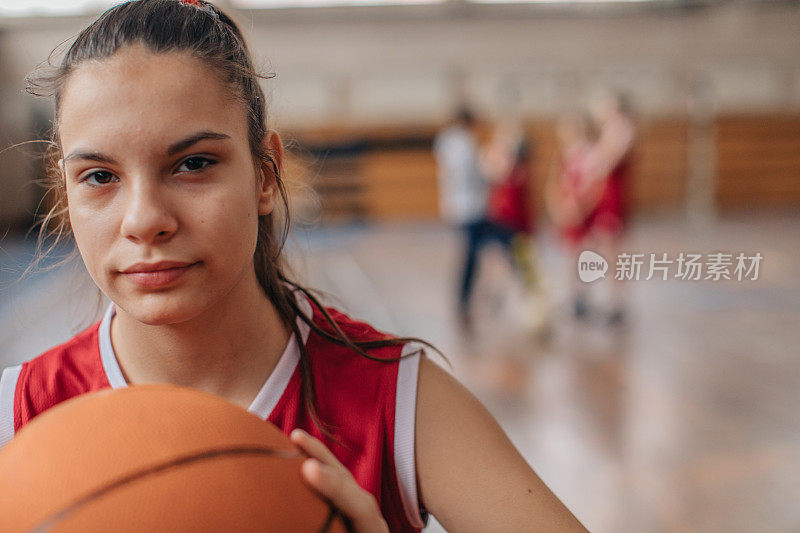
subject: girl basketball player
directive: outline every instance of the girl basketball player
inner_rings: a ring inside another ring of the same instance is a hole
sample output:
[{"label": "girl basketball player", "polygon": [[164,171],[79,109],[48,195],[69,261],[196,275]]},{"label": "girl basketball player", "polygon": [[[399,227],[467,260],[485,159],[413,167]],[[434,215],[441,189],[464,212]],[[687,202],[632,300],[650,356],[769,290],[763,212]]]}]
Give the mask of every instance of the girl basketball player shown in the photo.
[{"label": "girl basketball player", "polygon": [[[626,194],[633,164],[636,132],[633,109],[627,96],[620,92],[608,90],[596,97],[591,110],[599,136],[588,155],[586,169],[586,185],[583,196],[582,210],[585,215],[582,226],[592,245],[610,261],[616,261],[617,255],[627,216]],[[610,285],[611,291],[607,311],[605,315],[607,324],[614,326],[623,322],[622,285],[612,275]]]},{"label": "girl basketball player", "polygon": [[221,10],[204,0],[137,0],[113,7],[80,33],[56,70],[35,80],[37,89],[52,88],[56,106],[52,177],[57,203],[47,220],[72,234],[89,274],[112,303],[101,322],[32,360],[3,372],[0,388],[0,445],[41,412],[71,397],[103,388],[165,382],[220,395],[282,428],[309,456],[301,468],[305,482],[347,515],[355,532],[418,531],[429,511],[452,531],[584,531],[580,524],[532,471],[493,419],[469,392],[421,352],[421,344],[388,336],[319,303],[312,295],[288,278],[282,263],[279,211],[287,206],[281,175],[283,153],[280,138],[266,126],[265,99],[239,28]]},{"label": "girl basketball player", "polygon": [[[563,191],[557,217],[562,226],[565,239],[573,251],[573,265],[577,264],[577,255],[580,248],[597,250],[610,261],[614,261],[625,225],[626,213],[625,195],[631,169],[636,131],[632,110],[626,97],[620,93],[608,91],[596,97],[592,106],[593,129],[598,137],[588,144],[589,137],[586,119],[575,122],[570,126],[568,121],[562,124],[560,132],[561,143],[564,148],[564,159],[562,178]],[[618,325],[623,319],[620,285],[612,275],[609,284],[611,291],[608,312],[603,314],[608,325]],[[580,287],[577,291],[574,310],[576,316],[582,318],[588,313],[588,309]]]},{"label": "girl basketball player", "polygon": [[[556,130],[559,149],[558,160],[546,186],[545,196],[548,213],[565,245],[570,265],[577,264],[579,248],[587,233],[587,229],[584,225],[585,215],[582,209],[582,200],[586,183],[587,164],[591,150],[593,134],[589,118],[579,114],[569,114],[559,119]],[[586,296],[576,276],[569,276],[573,313],[576,318],[584,318],[587,312]]]}]

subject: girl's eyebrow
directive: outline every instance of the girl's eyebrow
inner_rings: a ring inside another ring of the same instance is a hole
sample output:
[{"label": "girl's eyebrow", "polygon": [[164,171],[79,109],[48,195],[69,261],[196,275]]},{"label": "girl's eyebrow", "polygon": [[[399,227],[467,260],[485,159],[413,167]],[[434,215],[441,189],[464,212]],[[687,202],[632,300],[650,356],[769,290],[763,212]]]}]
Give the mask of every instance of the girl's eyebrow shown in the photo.
[{"label": "girl's eyebrow", "polygon": [[[203,130],[174,143],[168,147],[166,154],[169,156],[180,152],[188,148],[199,141],[208,139],[215,140],[230,139],[229,135],[222,133],[205,130]],[[102,163],[111,164],[116,164],[115,160],[111,157],[95,151],[87,151],[75,150],[68,155],[62,160],[65,162],[76,159],[90,160]]]},{"label": "girl's eyebrow", "polygon": [[63,158],[64,162],[77,159],[89,160],[99,162],[99,163],[116,164],[116,162],[110,157],[98,152],[73,151],[68,155]]},{"label": "girl's eyebrow", "polygon": [[191,135],[182,140],[171,145],[167,150],[167,155],[173,155],[186,149],[198,142],[202,140],[209,139],[215,140],[228,139],[231,137],[227,134],[204,130]]}]

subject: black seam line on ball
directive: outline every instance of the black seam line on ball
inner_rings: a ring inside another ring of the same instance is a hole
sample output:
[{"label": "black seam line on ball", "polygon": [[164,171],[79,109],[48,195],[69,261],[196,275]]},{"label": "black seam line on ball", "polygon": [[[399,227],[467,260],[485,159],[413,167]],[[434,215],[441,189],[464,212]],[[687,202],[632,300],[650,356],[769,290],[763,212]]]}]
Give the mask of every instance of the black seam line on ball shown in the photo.
[{"label": "black seam line on ball", "polygon": [[271,456],[283,458],[301,458],[306,457],[299,452],[291,450],[256,447],[239,447],[235,448],[216,449],[176,458],[168,462],[143,469],[115,480],[93,491],[76,502],[55,513],[33,529],[30,533],[42,533],[47,531],[69,515],[87,503],[123,486],[139,480],[145,477],[188,464],[216,458],[221,456],[242,455],[254,455]]}]

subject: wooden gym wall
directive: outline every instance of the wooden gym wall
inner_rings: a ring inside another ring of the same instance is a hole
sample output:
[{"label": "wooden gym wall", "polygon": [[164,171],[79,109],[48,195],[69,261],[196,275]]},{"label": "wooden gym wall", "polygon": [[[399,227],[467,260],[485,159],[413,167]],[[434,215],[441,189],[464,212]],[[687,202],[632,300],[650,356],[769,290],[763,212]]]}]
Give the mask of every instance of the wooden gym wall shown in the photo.
[{"label": "wooden gym wall", "polygon": [[[310,184],[319,196],[322,220],[421,220],[438,218],[438,204],[435,163],[430,147],[438,125],[424,125],[411,127],[332,127],[293,132],[291,136],[295,141],[289,173],[293,180]],[[714,198],[719,208],[800,206],[800,115],[772,114],[723,115],[714,122]],[[633,175],[628,194],[632,211],[639,212],[679,209],[685,203],[689,165],[689,121],[682,117],[645,118],[640,124]],[[545,180],[553,173],[556,157],[555,127],[552,120],[532,120],[525,123],[534,153],[532,199],[538,215],[543,212],[542,196]],[[486,140],[489,128],[483,127],[479,136]]]}]

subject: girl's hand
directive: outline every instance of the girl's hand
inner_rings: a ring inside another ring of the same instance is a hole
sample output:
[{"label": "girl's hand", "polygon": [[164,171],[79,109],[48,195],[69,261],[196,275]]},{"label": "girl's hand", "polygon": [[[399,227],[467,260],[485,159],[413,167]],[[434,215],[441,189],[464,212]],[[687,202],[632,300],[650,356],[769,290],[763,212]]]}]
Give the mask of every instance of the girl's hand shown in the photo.
[{"label": "girl's hand", "polygon": [[360,533],[387,533],[389,529],[372,494],[362,489],[345,466],[341,464],[333,454],[322,442],[300,429],[294,429],[290,436],[291,440],[310,456],[302,465],[301,470],[304,480],[311,488],[330,501],[350,521],[353,531]]}]

